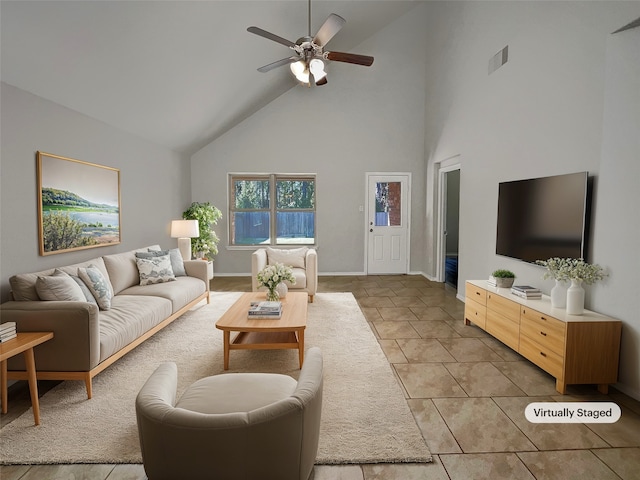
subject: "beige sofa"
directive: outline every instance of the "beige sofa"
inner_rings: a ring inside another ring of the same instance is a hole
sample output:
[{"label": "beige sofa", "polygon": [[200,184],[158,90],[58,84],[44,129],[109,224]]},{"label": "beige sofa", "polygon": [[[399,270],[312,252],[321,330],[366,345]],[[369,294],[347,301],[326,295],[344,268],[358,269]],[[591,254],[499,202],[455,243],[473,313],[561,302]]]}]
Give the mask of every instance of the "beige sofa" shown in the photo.
[{"label": "beige sofa", "polygon": [[218,478],[228,480],[254,479],[269,480],[307,480],[312,472],[318,448],[323,392],[323,358],[319,347],[313,347],[308,350],[298,381],[287,375],[264,373],[229,373],[200,379],[185,390],[180,399],[176,399],[177,371],[175,363],[161,364],[141,389],[136,400],[136,415],[144,467],[149,480],[167,480],[183,478],[193,480]]},{"label": "beige sofa", "polygon": [[[88,398],[92,398],[92,378],[201,301],[206,299],[209,303],[209,284],[206,262],[199,260],[185,261],[177,260],[185,269],[180,272],[177,264],[174,280],[140,286],[143,268],[136,259],[136,253],[161,250],[155,245],[147,248],[95,258],[89,261],[39,272],[16,275],[10,278],[13,300],[0,305],[0,321],[16,321],[18,332],[33,331],[53,331],[55,337],[34,349],[38,380],[84,380]],[[106,309],[91,297],[91,292],[82,288],[86,301],[54,300],[42,300],[41,296],[48,298],[64,298],[41,288],[57,276],[80,276],[80,272],[94,272],[100,271],[111,296]],[[8,361],[8,379],[27,379],[24,361],[20,355]],[[157,281],[143,277],[143,283]]]},{"label": "beige sofa", "polygon": [[269,247],[258,249],[252,253],[252,291],[257,291],[265,288],[259,286],[257,280],[257,273],[268,265],[274,265],[278,263],[291,267],[296,283],[292,285],[290,282],[285,282],[289,290],[296,291],[304,291],[308,293],[310,302],[313,302],[317,289],[318,282],[317,253],[315,249],[304,247],[292,249],[276,249]]}]

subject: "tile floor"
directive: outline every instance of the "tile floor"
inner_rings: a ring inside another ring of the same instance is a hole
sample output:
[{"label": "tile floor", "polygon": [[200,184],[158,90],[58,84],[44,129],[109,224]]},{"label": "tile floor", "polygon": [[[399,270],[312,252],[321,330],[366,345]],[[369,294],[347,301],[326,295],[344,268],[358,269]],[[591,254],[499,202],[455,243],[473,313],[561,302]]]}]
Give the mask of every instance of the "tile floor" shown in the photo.
[{"label": "tile floor", "polygon": [[[319,278],[319,292],[353,292],[390,362],[404,391],[409,406],[434,458],[431,464],[317,466],[314,470],[313,480],[472,480],[476,479],[601,480],[615,479],[640,480],[640,403],[611,388],[609,395],[603,396],[592,386],[569,387],[569,393],[563,397],[556,392],[553,378],[478,328],[463,325],[463,303],[456,299],[455,290],[417,276],[338,276]],[[622,409],[622,418],[616,424],[531,424],[523,416],[524,406],[533,401],[576,401],[581,400],[615,401]],[[0,476],[3,480],[60,479],[141,480],[146,478],[141,465],[75,465],[0,467]],[[249,277],[216,277],[212,282],[212,290],[247,291],[252,287]]]}]

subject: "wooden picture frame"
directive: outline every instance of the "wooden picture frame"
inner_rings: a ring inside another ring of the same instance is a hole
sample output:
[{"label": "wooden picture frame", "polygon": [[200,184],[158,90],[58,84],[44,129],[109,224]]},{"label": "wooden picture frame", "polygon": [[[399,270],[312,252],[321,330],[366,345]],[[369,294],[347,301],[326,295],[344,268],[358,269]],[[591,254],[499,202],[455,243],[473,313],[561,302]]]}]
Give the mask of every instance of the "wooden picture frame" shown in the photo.
[{"label": "wooden picture frame", "polygon": [[40,255],[48,255],[117,244],[121,243],[120,198],[120,169],[95,164],[38,151],[37,156],[37,181]]}]

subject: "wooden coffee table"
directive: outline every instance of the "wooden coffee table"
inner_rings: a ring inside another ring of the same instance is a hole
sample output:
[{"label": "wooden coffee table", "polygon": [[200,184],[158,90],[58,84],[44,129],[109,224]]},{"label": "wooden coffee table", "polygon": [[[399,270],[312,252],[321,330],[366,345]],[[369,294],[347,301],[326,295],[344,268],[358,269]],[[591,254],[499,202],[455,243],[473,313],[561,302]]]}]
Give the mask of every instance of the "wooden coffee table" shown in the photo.
[{"label": "wooden coffee table", "polygon": [[[222,316],[216,323],[216,328],[223,330],[224,350],[224,371],[229,369],[229,350],[246,349],[298,349],[300,369],[304,360],[304,332],[306,327],[308,295],[306,292],[289,292],[282,301],[283,311],[280,319],[248,319],[248,312],[251,301],[265,301],[266,297],[264,292],[252,292],[243,294]],[[231,341],[231,332],[239,333]]]}]

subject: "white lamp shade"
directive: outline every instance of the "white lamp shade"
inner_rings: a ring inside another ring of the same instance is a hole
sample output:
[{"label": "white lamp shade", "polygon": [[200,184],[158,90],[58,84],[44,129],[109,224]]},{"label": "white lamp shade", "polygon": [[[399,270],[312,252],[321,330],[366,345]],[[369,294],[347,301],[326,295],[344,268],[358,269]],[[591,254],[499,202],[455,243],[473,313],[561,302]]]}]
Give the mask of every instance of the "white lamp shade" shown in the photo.
[{"label": "white lamp shade", "polygon": [[199,236],[199,225],[198,220],[173,220],[171,226],[171,238],[194,238]]}]

